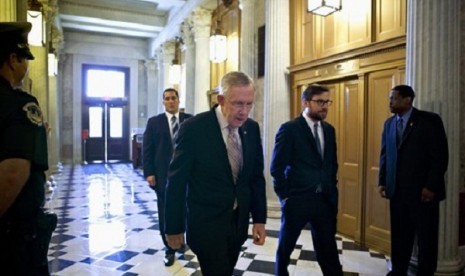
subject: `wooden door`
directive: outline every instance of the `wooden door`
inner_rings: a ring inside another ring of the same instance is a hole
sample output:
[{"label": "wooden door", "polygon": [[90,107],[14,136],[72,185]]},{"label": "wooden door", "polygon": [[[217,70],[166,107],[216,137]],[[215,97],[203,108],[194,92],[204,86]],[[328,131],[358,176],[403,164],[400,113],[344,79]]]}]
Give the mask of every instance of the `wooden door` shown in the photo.
[{"label": "wooden door", "polygon": [[338,161],[339,165],[338,176],[339,201],[338,222],[338,232],[357,241],[360,241],[360,232],[361,212],[360,208],[362,180],[363,154],[363,108],[364,104],[363,89],[359,89],[359,80],[350,80],[327,85],[331,92],[331,97],[333,101],[333,105],[329,107],[327,121],[336,128],[336,135],[338,151]]},{"label": "wooden door", "polygon": [[375,72],[368,75],[367,135],[366,166],[365,175],[366,183],[364,205],[364,215],[365,220],[364,227],[364,232],[365,244],[369,247],[385,252],[390,252],[390,223],[389,202],[380,196],[378,192],[379,156],[381,148],[381,137],[385,120],[391,116],[389,108],[389,93],[392,87],[404,81],[404,72],[394,69]]}]

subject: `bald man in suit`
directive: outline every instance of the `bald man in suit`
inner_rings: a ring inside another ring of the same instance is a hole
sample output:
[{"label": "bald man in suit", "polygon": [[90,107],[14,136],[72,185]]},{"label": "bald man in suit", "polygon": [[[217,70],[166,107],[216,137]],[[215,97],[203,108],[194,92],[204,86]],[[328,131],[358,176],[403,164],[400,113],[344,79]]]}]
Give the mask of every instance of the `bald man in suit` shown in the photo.
[{"label": "bald man in suit", "polygon": [[444,177],[448,166],[448,145],[445,130],[441,119],[438,114],[419,110],[413,107],[415,93],[409,85],[399,85],[392,88],[390,95],[390,110],[394,115],[385,122],[382,137],[382,144],[380,156],[379,187],[380,196],[390,200],[391,236],[391,254],[392,270],[387,274],[393,276],[406,276],[416,235],[418,246],[418,276],[433,276],[437,268],[438,246],[439,216],[439,202],[445,199],[445,181]]}]

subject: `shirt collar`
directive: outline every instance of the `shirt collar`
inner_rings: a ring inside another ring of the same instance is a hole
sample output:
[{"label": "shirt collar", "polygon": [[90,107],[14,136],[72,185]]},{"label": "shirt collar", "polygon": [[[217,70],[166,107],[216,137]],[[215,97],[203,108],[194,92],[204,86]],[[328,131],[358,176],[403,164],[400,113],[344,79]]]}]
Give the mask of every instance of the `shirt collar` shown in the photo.
[{"label": "shirt collar", "polygon": [[321,127],[321,121],[315,121],[308,116],[305,111],[303,113],[302,111],[302,116],[303,116],[307,123],[310,127],[313,127],[315,123],[318,124],[319,127]]},{"label": "shirt collar", "polygon": [[221,129],[223,130],[224,129],[228,127],[228,123],[221,110],[221,106],[219,104],[215,109],[216,116]]},{"label": "shirt collar", "polygon": [[401,116],[397,115],[396,118],[397,116],[397,121],[401,120],[399,119],[402,118],[404,123],[408,122],[413,110],[413,107],[411,107],[405,114]]},{"label": "shirt collar", "polygon": [[174,114],[170,113],[166,111],[165,112],[165,113],[167,117],[167,118],[171,119],[173,115],[177,117],[176,118],[180,119],[179,118],[179,112],[178,112]]}]

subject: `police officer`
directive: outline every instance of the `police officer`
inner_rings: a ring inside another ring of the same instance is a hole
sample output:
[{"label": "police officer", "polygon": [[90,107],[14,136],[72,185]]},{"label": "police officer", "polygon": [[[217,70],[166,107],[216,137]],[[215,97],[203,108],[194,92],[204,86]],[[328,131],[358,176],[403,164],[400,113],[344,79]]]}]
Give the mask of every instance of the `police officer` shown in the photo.
[{"label": "police officer", "polygon": [[56,225],[56,216],[45,214],[42,209],[45,195],[44,184],[46,180],[44,172],[48,169],[46,134],[42,113],[36,98],[20,89],[23,80],[28,70],[28,61],[34,59],[27,42],[27,36],[32,27],[30,23],[24,22],[0,22],[0,171],[0,271],[5,275],[49,275],[47,257],[47,252],[51,235]]}]

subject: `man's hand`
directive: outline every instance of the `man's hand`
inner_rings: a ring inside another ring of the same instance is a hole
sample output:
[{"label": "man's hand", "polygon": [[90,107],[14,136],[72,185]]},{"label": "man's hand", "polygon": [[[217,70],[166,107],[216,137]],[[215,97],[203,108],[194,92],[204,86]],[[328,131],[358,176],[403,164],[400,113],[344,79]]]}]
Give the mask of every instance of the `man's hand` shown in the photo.
[{"label": "man's hand", "polygon": [[155,176],[153,175],[149,176],[146,179],[148,183],[151,187],[155,187],[156,185],[156,183]]},{"label": "man's hand", "polygon": [[182,234],[169,235],[165,235],[168,243],[169,247],[173,249],[180,249],[184,241],[184,233],[180,233]]},{"label": "man's hand", "polygon": [[254,223],[252,229],[252,231],[253,243],[257,245],[263,245],[265,241],[266,236],[266,232],[265,225],[266,224]]},{"label": "man's hand", "polygon": [[386,191],[385,186],[379,186],[379,194],[382,196],[380,197],[386,198]]},{"label": "man's hand", "polygon": [[426,202],[424,203],[430,202],[434,199],[435,195],[435,193],[426,188],[423,188],[422,191],[421,198],[421,202]]}]

